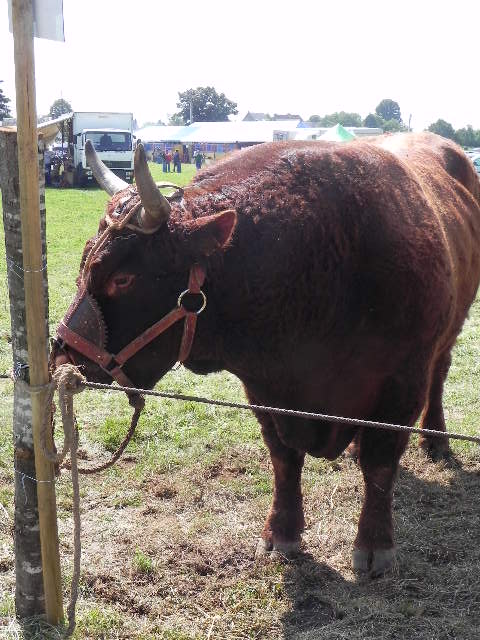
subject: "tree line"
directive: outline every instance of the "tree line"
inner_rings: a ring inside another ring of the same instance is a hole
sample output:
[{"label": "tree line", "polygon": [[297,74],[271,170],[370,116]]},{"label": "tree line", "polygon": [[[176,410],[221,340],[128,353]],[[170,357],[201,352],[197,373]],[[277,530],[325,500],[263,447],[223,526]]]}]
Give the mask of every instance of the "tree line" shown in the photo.
[{"label": "tree line", "polygon": [[[227,98],[224,93],[219,93],[212,87],[208,86],[189,89],[178,93],[177,112],[169,116],[167,124],[176,125],[185,125],[194,122],[217,121],[229,121],[229,115],[238,115],[237,103]],[[362,118],[360,114],[353,112],[340,111],[322,116],[312,114],[307,121],[315,127],[330,127],[339,123],[344,126],[359,127],[363,126],[368,127],[380,128],[387,132],[408,131],[408,126],[403,122],[399,103],[387,97],[379,103],[373,112]],[[442,119],[439,119],[428,127],[428,130],[455,141],[463,147],[480,147],[480,130],[474,130],[471,125],[455,130],[450,123]],[[50,118],[55,118],[64,113],[72,111],[70,103],[63,99],[58,99],[52,105],[49,112]],[[0,86],[0,121],[11,116],[9,107],[10,99],[4,95]],[[160,120],[156,122],[145,123],[144,127],[151,124],[160,125],[166,124]],[[267,114],[266,119],[275,119]]]},{"label": "tree line", "polygon": [[385,131],[390,132],[407,131],[408,127],[404,123],[402,119],[400,107],[396,101],[387,98],[382,100],[377,106],[374,113],[370,113],[363,119],[359,113],[341,111],[326,115],[322,117],[318,115],[313,115],[307,120],[314,126],[327,127],[333,126],[338,123],[343,126],[360,127],[364,126],[366,127],[381,128]]},{"label": "tree line", "polygon": [[427,130],[442,136],[453,140],[464,147],[480,147],[480,129],[474,130],[472,126],[468,125],[460,129],[454,130],[453,126],[448,122],[442,119],[438,119],[435,123],[432,123]]}]

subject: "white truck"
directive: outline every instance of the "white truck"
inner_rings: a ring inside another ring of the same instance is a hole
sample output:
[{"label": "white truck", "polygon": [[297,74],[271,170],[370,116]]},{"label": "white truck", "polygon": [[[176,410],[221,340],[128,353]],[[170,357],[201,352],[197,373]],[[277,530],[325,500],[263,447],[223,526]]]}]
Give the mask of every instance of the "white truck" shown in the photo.
[{"label": "white truck", "polygon": [[99,157],[104,163],[108,167],[125,181],[129,182],[133,181],[133,113],[98,112],[74,112],[69,136],[71,161],[74,169],[74,184],[84,186],[94,178],[85,157],[85,143],[87,139],[91,140]]}]

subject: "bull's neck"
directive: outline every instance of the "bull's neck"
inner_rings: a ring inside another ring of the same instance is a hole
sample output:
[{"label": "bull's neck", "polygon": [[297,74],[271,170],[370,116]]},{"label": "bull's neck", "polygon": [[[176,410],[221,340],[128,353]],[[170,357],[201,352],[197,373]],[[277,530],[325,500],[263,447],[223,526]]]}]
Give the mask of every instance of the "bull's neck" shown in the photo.
[{"label": "bull's neck", "polygon": [[[275,302],[264,289],[260,277],[252,280],[251,273],[252,265],[246,265],[237,247],[233,244],[220,255],[211,256],[206,262],[206,280],[203,288],[207,297],[207,306],[204,312],[199,316],[190,358],[186,362],[186,366],[199,373],[206,373],[226,369],[244,378],[243,371],[247,372],[252,366],[262,368],[263,354],[269,347],[268,334],[281,310],[275,308]],[[268,318],[264,318],[263,310],[266,303],[271,305],[268,311]]]}]

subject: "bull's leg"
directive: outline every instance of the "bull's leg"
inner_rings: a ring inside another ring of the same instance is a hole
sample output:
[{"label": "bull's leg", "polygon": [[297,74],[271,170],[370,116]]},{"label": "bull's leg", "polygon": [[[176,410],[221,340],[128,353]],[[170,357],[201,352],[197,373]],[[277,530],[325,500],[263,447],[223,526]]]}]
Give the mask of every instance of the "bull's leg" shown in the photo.
[{"label": "bull's leg", "polygon": [[[421,427],[424,428],[445,432],[446,428],[442,400],[444,383],[446,379],[451,362],[451,356],[449,351],[441,354],[435,365],[432,375],[431,385],[426,406],[421,418]],[[421,435],[419,439],[419,445],[432,460],[437,460],[448,457],[450,451],[448,438],[434,437],[427,435]]]},{"label": "bull's leg", "polygon": [[270,452],[274,476],[273,502],[264,526],[263,532],[257,548],[257,557],[269,551],[278,551],[282,553],[296,552],[299,548],[302,532],[304,528],[304,521],[301,485],[301,476],[304,459],[304,454],[286,446],[279,439],[274,422],[270,416],[265,414],[257,416],[261,424],[263,438]]},{"label": "bull's leg", "polygon": [[393,487],[398,467],[399,460],[408,442],[408,435],[391,432],[381,434],[370,428],[365,428],[361,439],[359,460],[365,483],[365,494],[353,551],[353,565],[355,570],[369,573],[373,576],[377,576],[388,570],[395,563],[395,554],[392,515],[392,505]]},{"label": "bull's leg", "polygon": [[353,459],[354,461],[358,460],[359,450],[359,446],[361,435],[360,431],[354,438],[345,450],[346,456]]},{"label": "bull's leg", "polygon": [[[408,443],[409,434],[365,427],[361,433],[359,444],[359,463],[365,480],[365,494],[353,551],[353,566],[357,571],[367,572],[372,576],[380,575],[392,567],[395,561],[395,554],[392,515],[392,504],[393,488],[400,458]],[[412,376],[409,381],[403,383],[389,381],[382,394],[382,399],[372,419],[411,426],[417,418],[425,401],[426,385],[421,379]]]}]

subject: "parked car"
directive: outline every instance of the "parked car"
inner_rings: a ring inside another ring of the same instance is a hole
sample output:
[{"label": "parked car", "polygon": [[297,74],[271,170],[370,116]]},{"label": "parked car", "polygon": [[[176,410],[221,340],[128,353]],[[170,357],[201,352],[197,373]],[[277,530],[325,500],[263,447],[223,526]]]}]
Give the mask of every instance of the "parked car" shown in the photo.
[{"label": "parked car", "polygon": [[472,157],[472,160],[475,168],[478,174],[480,174],[480,153],[477,155]]}]

